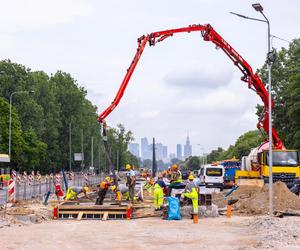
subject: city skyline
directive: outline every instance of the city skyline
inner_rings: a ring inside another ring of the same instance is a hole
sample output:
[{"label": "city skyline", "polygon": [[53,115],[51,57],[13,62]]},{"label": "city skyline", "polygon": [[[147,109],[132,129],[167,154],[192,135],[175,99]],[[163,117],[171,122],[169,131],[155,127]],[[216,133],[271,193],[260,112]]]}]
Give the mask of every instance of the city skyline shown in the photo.
[{"label": "city skyline", "polygon": [[[189,134],[187,134],[186,140],[182,143],[178,143],[172,147],[176,150],[170,150],[170,146],[158,141],[155,137],[156,143],[156,160],[169,160],[173,158],[178,158],[179,160],[183,160],[188,157],[193,155],[197,156],[203,155],[204,151],[202,146],[200,153],[195,153],[193,154],[193,150],[194,146],[191,141]],[[128,150],[134,155],[143,159],[152,159],[152,153],[153,155],[152,147],[153,149],[152,138],[150,142],[147,137],[143,137],[139,140],[137,139],[130,143],[129,142]],[[200,144],[195,144],[196,146]],[[204,152],[207,153],[209,152]]]}]

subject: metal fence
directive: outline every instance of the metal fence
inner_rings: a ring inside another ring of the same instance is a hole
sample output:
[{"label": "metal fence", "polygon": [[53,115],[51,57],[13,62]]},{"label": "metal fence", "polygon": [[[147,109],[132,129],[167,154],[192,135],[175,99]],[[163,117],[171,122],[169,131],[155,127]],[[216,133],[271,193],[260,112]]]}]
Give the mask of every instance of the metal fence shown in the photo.
[{"label": "metal fence", "polygon": [[[27,200],[35,198],[43,198],[49,191],[54,194],[55,190],[55,185],[59,183],[57,183],[55,177],[53,179],[49,178],[42,177],[40,180],[34,179],[31,181],[27,179],[16,180],[15,185],[15,200]],[[77,174],[75,173],[72,179],[67,180],[69,186],[82,186],[87,183],[89,186],[99,184],[101,180],[103,180],[104,176],[103,174],[97,175],[91,175],[85,176],[81,174]],[[61,189],[66,191],[65,183],[63,178],[60,178],[59,182]]]}]

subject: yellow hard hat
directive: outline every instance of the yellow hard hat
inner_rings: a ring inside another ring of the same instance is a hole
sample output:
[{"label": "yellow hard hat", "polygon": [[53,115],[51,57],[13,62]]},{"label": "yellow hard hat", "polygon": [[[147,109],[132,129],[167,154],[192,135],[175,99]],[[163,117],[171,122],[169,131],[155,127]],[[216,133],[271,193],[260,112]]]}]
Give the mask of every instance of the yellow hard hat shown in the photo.
[{"label": "yellow hard hat", "polygon": [[86,186],[83,187],[83,192],[85,193],[89,192],[89,188]]},{"label": "yellow hard hat", "polygon": [[112,179],[108,176],[104,179],[108,182],[112,181],[110,180]]},{"label": "yellow hard hat", "polygon": [[111,188],[112,191],[115,191],[116,189],[116,185],[113,185]]},{"label": "yellow hard hat", "polygon": [[130,170],[131,169],[131,165],[130,164],[126,164],[126,170]]},{"label": "yellow hard hat", "polygon": [[188,179],[192,181],[193,179],[194,181],[194,177],[191,173],[188,178]]}]

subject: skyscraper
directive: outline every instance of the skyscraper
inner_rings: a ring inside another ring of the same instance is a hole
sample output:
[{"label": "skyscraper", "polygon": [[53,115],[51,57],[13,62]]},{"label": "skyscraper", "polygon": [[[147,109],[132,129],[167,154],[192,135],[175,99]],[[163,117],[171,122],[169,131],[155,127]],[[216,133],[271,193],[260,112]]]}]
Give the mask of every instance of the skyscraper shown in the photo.
[{"label": "skyscraper", "polygon": [[168,147],[167,146],[163,146],[162,150],[163,150],[162,154],[163,152],[163,160],[166,160],[168,157]]},{"label": "skyscraper", "polygon": [[189,134],[187,134],[187,138],[186,143],[184,146],[184,157],[185,159],[192,155],[192,145],[190,143]]},{"label": "skyscraper", "polygon": [[181,144],[177,144],[176,149],[177,147],[177,159],[182,160],[182,145]]},{"label": "skyscraper", "polygon": [[141,158],[144,159],[148,159],[149,157],[149,147],[148,140],[145,136],[145,138],[141,138]]},{"label": "skyscraper", "polygon": [[131,153],[137,157],[140,157],[139,146],[139,144],[137,143],[129,143],[128,148]]}]

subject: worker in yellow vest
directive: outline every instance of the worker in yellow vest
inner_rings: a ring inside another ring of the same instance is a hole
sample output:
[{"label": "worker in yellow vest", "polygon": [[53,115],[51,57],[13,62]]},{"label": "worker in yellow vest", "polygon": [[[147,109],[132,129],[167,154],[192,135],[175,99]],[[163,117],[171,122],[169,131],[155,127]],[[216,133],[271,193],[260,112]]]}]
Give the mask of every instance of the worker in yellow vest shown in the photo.
[{"label": "worker in yellow vest", "polygon": [[78,200],[78,195],[81,193],[83,193],[85,198],[91,199],[87,196],[87,192],[89,191],[89,188],[86,186],[82,187],[72,186],[68,188],[66,195],[65,200],[70,200],[74,201]]},{"label": "worker in yellow vest", "polygon": [[157,180],[154,185],[154,207],[156,211],[161,209],[162,208],[164,195],[163,188],[166,187],[166,184],[165,184],[161,175],[159,175]]},{"label": "worker in yellow vest", "polygon": [[187,184],[186,185],[185,191],[182,193],[181,198],[185,198],[184,197],[191,199],[192,203],[193,211],[194,214],[198,214],[198,190],[196,185],[194,182],[194,177],[191,173],[191,175],[189,175]]},{"label": "worker in yellow vest", "polygon": [[111,186],[111,191],[115,193],[114,194],[117,196],[115,197],[119,204],[120,206],[121,204],[122,195],[120,191],[116,185],[112,185],[114,186]]}]

